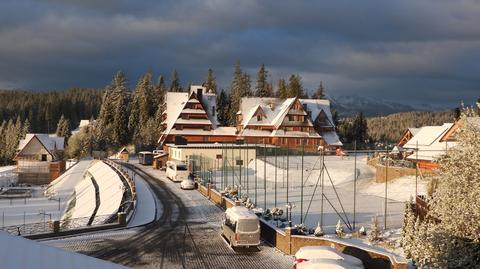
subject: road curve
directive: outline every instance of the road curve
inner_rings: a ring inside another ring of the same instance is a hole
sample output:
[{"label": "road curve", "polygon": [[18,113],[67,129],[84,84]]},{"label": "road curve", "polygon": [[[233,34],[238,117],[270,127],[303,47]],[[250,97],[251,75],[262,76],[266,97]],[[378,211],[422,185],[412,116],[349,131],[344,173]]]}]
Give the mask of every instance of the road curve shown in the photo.
[{"label": "road curve", "polygon": [[195,191],[186,191],[180,190],[179,185],[167,180],[162,173],[149,167],[138,166],[121,163],[136,172],[148,183],[155,196],[162,204],[163,212],[157,220],[143,227],[67,238],[44,242],[47,244],[75,251],[135,268],[269,268],[290,268],[293,259],[268,246],[261,245],[259,252],[236,252],[229,248],[220,235],[220,223],[222,210]]}]

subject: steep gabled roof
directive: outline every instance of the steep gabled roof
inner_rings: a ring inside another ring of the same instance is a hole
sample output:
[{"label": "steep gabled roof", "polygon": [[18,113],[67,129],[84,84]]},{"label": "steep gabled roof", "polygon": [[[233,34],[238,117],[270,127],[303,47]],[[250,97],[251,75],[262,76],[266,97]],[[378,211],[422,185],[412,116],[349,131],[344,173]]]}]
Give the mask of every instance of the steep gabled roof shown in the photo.
[{"label": "steep gabled roof", "polygon": [[[192,85],[189,92],[167,92],[165,100],[166,104],[166,111],[167,117],[165,121],[166,125],[167,125],[164,134],[168,135],[177,121],[179,121],[179,117],[184,110],[188,113],[192,113],[191,109],[185,109],[187,103],[199,103],[202,105],[203,109],[207,115],[209,121],[212,125],[213,128],[217,128],[219,124],[218,120],[216,116],[213,111],[215,107],[216,103],[216,95],[211,93],[205,93],[205,87]],[[200,98],[197,91],[203,90]],[[204,124],[207,120],[206,120],[201,124]],[[188,122],[194,122],[193,120]]]},{"label": "steep gabled roof", "polygon": [[415,149],[417,146],[417,142],[419,147],[422,146],[431,146],[434,142],[439,141],[442,136],[452,127],[453,123],[446,123],[440,126],[426,126],[422,127],[418,133],[411,138],[403,147],[406,148]]},{"label": "steep gabled roof", "polygon": [[[311,121],[314,122],[323,110],[329,122],[334,127],[332,115],[330,109],[330,104],[329,100],[321,99],[305,99],[289,98],[285,99],[275,98],[251,97],[243,97],[240,107],[240,111],[236,114],[243,114],[242,125],[245,127],[250,124],[255,125],[270,125],[276,128],[280,126],[296,100],[303,106],[306,105],[307,109],[311,114]],[[259,122],[254,119],[254,116],[259,107],[265,112],[266,118]]]},{"label": "steep gabled roof", "polygon": [[15,157],[15,158],[19,155],[21,155],[26,146],[34,139],[37,139],[40,143],[47,151],[48,153],[54,157],[57,157],[56,152],[57,151],[63,151],[64,149],[64,137],[59,137],[54,134],[32,134],[30,133],[26,135],[25,139],[20,140],[18,148],[19,151]]}]

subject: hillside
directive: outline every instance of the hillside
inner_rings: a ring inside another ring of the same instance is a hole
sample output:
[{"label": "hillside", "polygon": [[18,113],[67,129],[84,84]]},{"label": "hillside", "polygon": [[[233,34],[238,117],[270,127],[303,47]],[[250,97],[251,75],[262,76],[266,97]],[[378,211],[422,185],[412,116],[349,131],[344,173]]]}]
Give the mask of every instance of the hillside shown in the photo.
[{"label": "hillside", "polygon": [[375,141],[380,141],[397,142],[405,130],[410,127],[419,127],[429,125],[441,125],[445,123],[454,121],[454,115],[453,111],[443,111],[439,112],[407,112],[395,113],[387,116],[379,117],[373,117],[367,118],[368,136]]}]

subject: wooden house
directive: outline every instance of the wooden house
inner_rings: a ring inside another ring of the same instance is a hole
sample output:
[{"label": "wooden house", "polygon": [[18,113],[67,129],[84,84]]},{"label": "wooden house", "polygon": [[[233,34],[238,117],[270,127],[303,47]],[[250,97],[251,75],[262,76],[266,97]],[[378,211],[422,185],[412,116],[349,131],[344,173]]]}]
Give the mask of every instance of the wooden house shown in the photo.
[{"label": "wooden house", "polygon": [[424,126],[402,147],[411,154],[406,158],[416,163],[419,168],[427,170],[435,170],[438,166],[436,159],[447,153],[449,149],[455,146],[457,142],[449,141],[442,141],[443,136],[455,125],[452,123],[446,123],[440,126]]},{"label": "wooden house", "polygon": [[420,129],[421,128],[408,128],[403,134],[400,139],[398,143],[397,142],[397,146],[403,147],[403,145],[404,145],[417,134]]},{"label": "wooden house", "polygon": [[25,183],[41,185],[42,184],[47,184],[62,174],[65,169],[65,161],[63,160],[64,144],[64,138],[49,134],[27,134],[25,138],[19,142],[18,152],[14,158],[17,163],[17,170],[19,183]]},{"label": "wooden house", "polygon": [[316,150],[320,145],[326,148],[335,149],[342,146],[335,129],[330,109],[330,104],[328,100],[320,99],[308,99],[290,98],[286,99],[274,98],[244,97],[241,101],[240,109],[237,113],[237,129],[238,137],[244,140],[248,143],[265,143],[283,147],[300,147],[302,142],[307,150]]},{"label": "wooden house", "polygon": [[117,154],[117,159],[124,160],[122,161],[127,161],[128,163],[129,159],[129,152],[126,147],[123,147]]},{"label": "wooden house", "polygon": [[175,138],[179,136],[183,137],[188,143],[203,143],[226,142],[233,142],[236,140],[235,127],[220,127],[217,119],[216,110],[216,94],[212,93],[206,93],[205,87],[192,85],[189,92],[167,92],[165,101],[166,108],[163,115],[162,127],[164,131],[162,132],[158,141],[159,145],[175,142]]}]

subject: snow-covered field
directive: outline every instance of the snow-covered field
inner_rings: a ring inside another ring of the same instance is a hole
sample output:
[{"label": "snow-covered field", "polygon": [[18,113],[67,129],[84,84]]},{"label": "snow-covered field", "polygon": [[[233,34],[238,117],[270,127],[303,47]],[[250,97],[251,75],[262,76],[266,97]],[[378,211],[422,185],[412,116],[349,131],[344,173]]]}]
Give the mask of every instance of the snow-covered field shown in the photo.
[{"label": "snow-covered field", "polygon": [[15,173],[16,166],[1,166],[0,169],[0,187],[5,187],[10,186],[13,182],[13,184],[17,182],[17,176]]},{"label": "snow-covered field", "polygon": [[[321,221],[322,203],[322,180],[320,175],[321,161],[319,156],[304,156],[304,162],[303,181],[305,182],[303,190],[303,204],[301,183],[302,181],[301,156],[288,156],[288,179],[287,181],[286,156],[277,156],[277,168],[275,169],[275,157],[268,157],[266,162],[260,159],[249,163],[248,168],[242,168],[241,183],[239,169],[235,169],[235,175],[230,171],[224,174],[222,183],[222,170],[213,172],[213,177],[219,189],[232,185],[233,178],[235,178],[235,185],[241,185],[241,191],[242,195],[247,194],[254,203],[259,207],[271,208],[276,206],[284,209],[287,202],[287,189],[288,191],[288,202],[293,202],[295,206],[292,211],[292,218],[294,223],[299,223],[302,214],[302,221],[310,228],[314,227]],[[355,216],[356,228],[370,225],[372,216],[378,216],[383,227],[384,222],[385,208],[385,183],[375,183],[375,169],[367,165],[367,155],[358,155],[356,159],[352,156],[339,157],[335,156],[325,156],[325,162],[326,172],[323,179],[323,191],[326,199],[323,199],[323,217],[324,227],[327,232],[333,232],[337,221],[342,218],[353,226],[354,204],[355,202]],[[387,182],[387,211],[386,220],[387,228],[399,228],[402,224],[404,205],[411,195],[415,196],[415,177],[406,177]],[[418,194],[425,193],[425,183],[419,179]],[[356,184],[354,178],[356,166],[357,179]],[[255,195],[255,180],[258,187]]]}]

